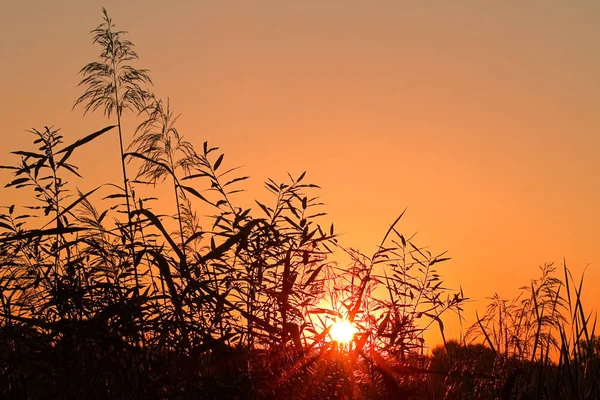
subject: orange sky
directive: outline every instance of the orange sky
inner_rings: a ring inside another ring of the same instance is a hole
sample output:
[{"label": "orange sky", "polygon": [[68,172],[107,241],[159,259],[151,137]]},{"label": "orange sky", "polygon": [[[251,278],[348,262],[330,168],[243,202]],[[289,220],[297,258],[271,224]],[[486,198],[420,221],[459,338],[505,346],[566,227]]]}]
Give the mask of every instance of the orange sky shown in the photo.
[{"label": "orange sky", "polygon": [[[206,140],[221,147],[231,165],[243,165],[253,180],[246,186],[254,197],[267,198],[261,183],[268,177],[284,180],[286,171],[296,175],[307,169],[307,178],[323,187],[322,198],[344,244],[372,252],[389,225],[406,206],[410,207],[401,228],[407,235],[418,230],[418,242],[437,251],[448,250],[453,259],[442,268],[449,286],[462,285],[466,295],[477,300],[466,311],[471,322],[475,308],[484,309],[483,298],[497,291],[509,297],[538,274],[538,264],[565,259],[578,276],[588,263],[585,296],[588,308],[599,309],[600,297],[593,291],[600,282],[600,211],[600,50],[600,1],[378,1],[302,1],[214,2],[182,1],[171,7],[165,1],[17,1],[4,3],[0,37],[0,117],[3,143],[0,164],[11,162],[7,151],[27,148],[31,139],[23,130],[48,125],[61,127],[68,143],[107,124],[99,114],[82,118],[82,109],[70,110],[79,93],[77,71],[99,54],[88,32],[101,22],[101,6],[105,5],[118,27],[129,31],[140,55],[139,67],[149,68],[159,96],[170,96],[172,108],[182,113],[178,129],[197,146]],[[96,183],[121,179],[114,137],[100,137],[94,150],[73,156],[87,180],[79,184],[88,189]],[[15,191],[1,189],[0,205],[14,201]]]}]

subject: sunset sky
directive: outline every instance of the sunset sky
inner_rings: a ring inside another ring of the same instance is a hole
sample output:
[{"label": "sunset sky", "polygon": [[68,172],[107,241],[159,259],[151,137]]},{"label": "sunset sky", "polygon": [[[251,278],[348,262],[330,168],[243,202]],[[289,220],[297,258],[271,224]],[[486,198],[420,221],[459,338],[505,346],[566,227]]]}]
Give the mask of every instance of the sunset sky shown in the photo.
[{"label": "sunset sky", "polygon": [[[399,229],[408,235],[418,231],[416,242],[438,253],[447,250],[452,259],[441,268],[448,286],[462,289],[474,302],[467,307],[467,322],[473,322],[475,309],[484,310],[485,297],[497,292],[510,298],[539,273],[538,266],[546,262],[562,263],[563,256],[578,278],[587,265],[584,299],[588,309],[599,309],[600,237],[600,2],[594,0],[496,1],[248,1],[226,2],[186,1],[40,1],[22,0],[3,3],[0,30],[0,120],[2,124],[1,165],[15,161],[8,151],[29,148],[32,139],[24,130],[52,125],[60,127],[67,143],[108,125],[99,113],[83,117],[83,109],[70,110],[83,89],[77,87],[79,68],[96,58],[100,50],[91,43],[90,31],[101,23],[101,6],[105,6],[119,29],[127,30],[141,58],[135,66],[149,69],[158,95],[170,98],[172,108],[181,115],[178,127],[188,140],[199,146],[206,140],[222,148],[229,166],[244,165],[244,174],[250,175],[246,197],[268,199],[262,183],[268,177],[283,181],[288,171],[296,176],[306,169],[307,180],[320,185],[328,216],[324,223],[334,222],[343,244],[372,254],[389,225],[408,206],[408,211]],[[103,181],[120,182],[120,168],[116,136],[103,136],[90,148],[72,156],[86,179],[78,183],[84,191]],[[16,190],[1,189],[0,205],[19,203]],[[133,127],[136,119],[128,114],[125,123]],[[10,179],[4,171],[0,175],[2,185]]]}]

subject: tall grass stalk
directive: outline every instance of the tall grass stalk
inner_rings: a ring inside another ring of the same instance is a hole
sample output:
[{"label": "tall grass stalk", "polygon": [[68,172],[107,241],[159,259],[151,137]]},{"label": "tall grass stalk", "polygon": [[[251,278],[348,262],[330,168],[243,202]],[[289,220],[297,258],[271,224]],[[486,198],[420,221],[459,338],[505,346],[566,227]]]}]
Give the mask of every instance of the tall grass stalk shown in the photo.
[{"label": "tall grass stalk", "polygon": [[[98,61],[90,62],[79,71],[84,76],[79,85],[85,87],[85,91],[76,101],[74,107],[82,103],[86,112],[102,109],[109,120],[112,114],[116,114],[124,193],[128,220],[129,239],[131,244],[132,262],[135,258],[134,231],[131,219],[131,212],[130,197],[123,142],[122,121],[123,110],[127,109],[138,112],[144,108],[148,93],[143,86],[152,82],[146,69],[136,69],[128,63],[139,58],[132,42],[122,38],[128,32],[116,30],[114,25],[105,8],[102,8],[104,22],[93,30],[93,43],[98,44],[102,49]],[[139,295],[139,278],[137,268],[134,267],[136,286]]]}]

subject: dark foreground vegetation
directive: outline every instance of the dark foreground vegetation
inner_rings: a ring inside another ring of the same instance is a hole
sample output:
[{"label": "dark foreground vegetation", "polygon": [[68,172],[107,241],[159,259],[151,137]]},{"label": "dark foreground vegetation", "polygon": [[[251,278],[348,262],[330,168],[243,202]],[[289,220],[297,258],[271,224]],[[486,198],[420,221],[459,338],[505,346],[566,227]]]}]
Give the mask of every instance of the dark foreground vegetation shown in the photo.
[{"label": "dark foreground vegetation", "polygon": [[[557,271],[550,265],[511,302],[497,296],[461,342],[447,341],[427,355],[422,333],[429,328],[444,330],[442,316],[446,311],[460,314],[464,296],[444,289],[437,267],[448,258],[430,253],[399,232],[398,219],[390,226],[375,254],[367,256],[338,244],[333,224],[325,225],[316,185],[307,183],[304,173],[281,182],[270,179],[264,184],[271,199],[241,208],[236,196],[247,177],[228,165],[219,149],[205,142],[196,148],[177,131],[177,118],[167,102],[153,96],[148,70],[133,67],[138,57],[123,31],[118,31],[105,11],[103,23],[91,33],[101,56],[81,69],[83,94],[74,104],[88,112],[102,111],[111,124],[67,145],[57,128],[31,129],[33,148],[14,152],[18,162],[4,167],[15,175],[6,187],[21,191],[23,204],[4,207],[0,217],[0,397],[18,399],[90,399],[277,398],[300,399],[350,398],[463,399],[482,398],[556,399],[599,398],[599,341],[594,335],[596,318],[586,313],[580,300],[583,280],[576,284],[565,266]],[[110,134],[121,157],[122,180],[79,191],[67,182],[81,175],[70,156],[94,145],[95,138]],[[349,319],[359,330],[350,344],[335,343],[330,336],[331,325],[338,319]],[[121,121],[128,116],[139,123],[127,147]],[[343,255],[348,263],[333,262]]]}]

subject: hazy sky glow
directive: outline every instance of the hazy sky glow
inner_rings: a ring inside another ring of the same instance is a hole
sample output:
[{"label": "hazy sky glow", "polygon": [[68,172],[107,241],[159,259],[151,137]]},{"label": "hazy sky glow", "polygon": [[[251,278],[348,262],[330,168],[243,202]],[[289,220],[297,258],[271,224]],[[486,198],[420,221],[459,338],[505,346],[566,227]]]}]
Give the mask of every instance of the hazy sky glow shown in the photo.
[{"label": "hazy sky glow", "polygon": [[[222,2],[182,1],[170,6],[165,1],[19,1],[4,3],[0,37],[0,119],[2,123],[1,165],[12,161],[8,151],[28,148],[31,138],[23,131],[48,125],[61,127],[67,143],[108,124],[98,113],[82,118],[82,109],[70,110],[80,92],[78,70],[99,54],[88,32],[101,22],[101,6],[105,6],[119,29],[127,30],[141,58],[136,66],[150,69],[157,94],[170,97],[172,107],[181,114],[178,130],[199,147],[205,139],[224,150],[229,165],[244,165],[252,180],[246,187],[252,197],[266,198],[262,183],[268,176],[282,181],[287,171],[296,176],[307,169],[307,179],[323,187],[321,196],[344,244],[372,253],[389,225],[406,206],[410,207],[401,228],[407,235],[419,231],[417,242],[439,252],[447,250],[453,259],[441,269],[449,286],[462,285],[465,295],[477,300],[467,310],[468,320],[494,291],[509,297],[538,274],[538,264],[565,259],[578,276],[588,264],[584,294],[588,309],[600,306],[595,289],[600,282],[600,211],[600,49],[600,3],[596,1],[382,1],[296,1]],[[82,190],[105,181],[120,182],[120,165],[113,137],[99,138],[94,152],[84,151],[73,158],[86,178]],[[18,201],[13,190],[1,189],[0,205]],[[8,182],[8,174],[0,173],[1,184]]]}]

